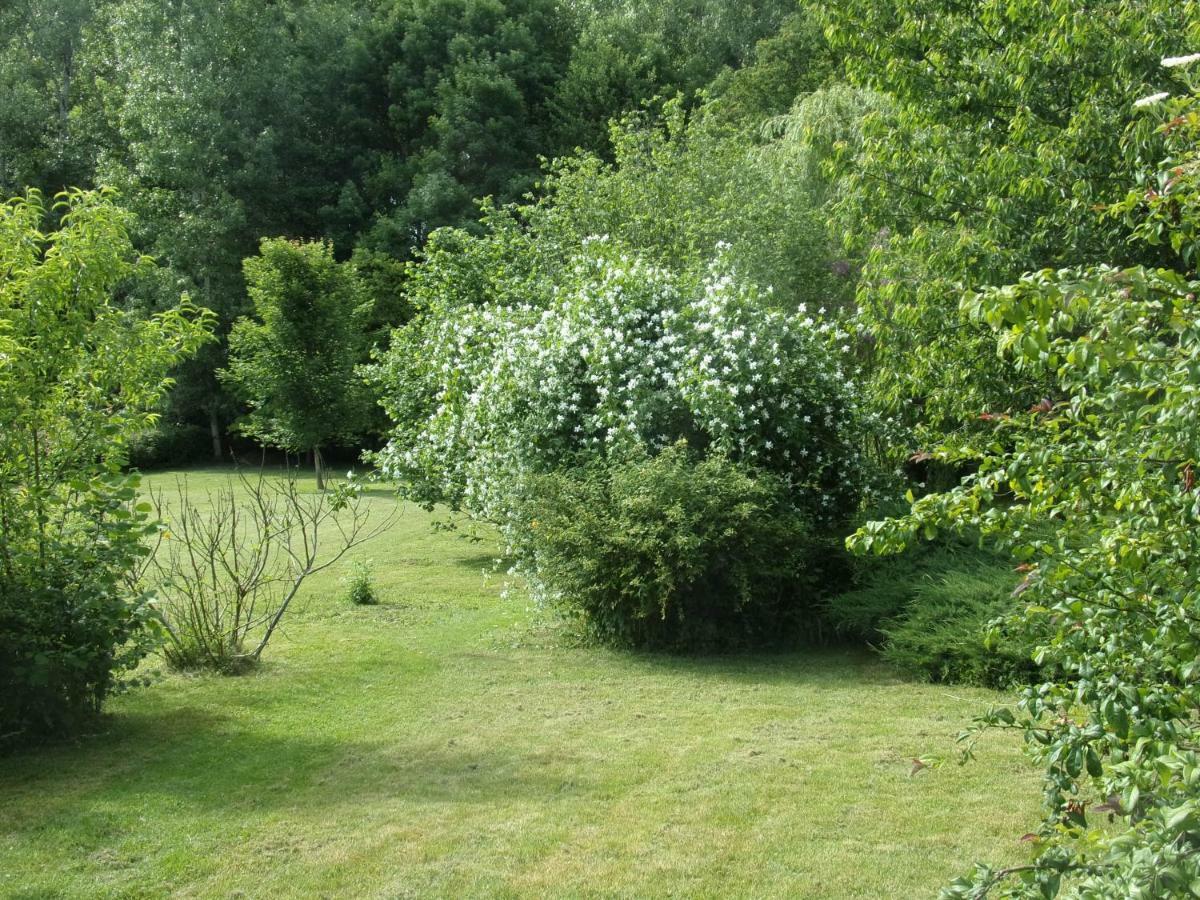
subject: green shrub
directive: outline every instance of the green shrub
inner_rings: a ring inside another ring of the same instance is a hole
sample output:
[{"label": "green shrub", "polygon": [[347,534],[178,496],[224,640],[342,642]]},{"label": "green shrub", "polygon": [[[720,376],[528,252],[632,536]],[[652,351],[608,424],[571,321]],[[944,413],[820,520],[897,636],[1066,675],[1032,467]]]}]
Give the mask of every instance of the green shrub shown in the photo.
[{"label": "green shrub", "polygon": [[1008,567],[997,554],[980,550],[963,541],[952,540],[912,547],[907,553],[888,557],[858,557],[850,560],[849,589],[835,595],[826,602],[823,612],[824,622],[836,637],[878,645],[885,640],[881,628],[888,622],[900,616],[913,600],[924,581],[958,571],[973,571],[993,567],[1003,571],[1003,577],[1009,576]]},{"label": "green shrub", "polygon": [[[131,439],[150,430],[170,382],[169,373],[207,339],[210,317],[186,305],[145,318],[135,317],[110,301],[117,288],[148,264],[137,257],[128,238],[129,219],[102,193],[74,192],[60,195],[51,208],[35,193],[0,205],[0,744],[79,731],[150,646],[152,617],[147,596],[130,585],[145,557],[144,539],[157,530],[147,505],[137,503],[138,477],[121,474]],[[58,230],[43,231],[54,220]]]},{"label": "green shrub", "polygon": [[132,668],[153,644],[152,613],[147,597],[128,590],[124,575],[139,565],[148,519],[144,508],[131,506],[138,482],[136,477],[111,474],[93,480],[79,494],[69,494],[50,507],[62,519],[40,536],[28,523],[27,511],[0,498],[0,512],[12,528],[0,540],[6,564],[0,572],[0,747],[19,738],[61,735],[81,729],[98,713],[105,698],[121,684],[121,673]]},{"label": "green shrub", "polygon": [[373,565],[368,561],[356,561],[352,563],[350,575],[346,578],[347,590],[347,598],[353,605],[373,605],[378,603],[379,599],[375,587]]},{"label": "green shrub", "polygon": [[1016,611],[1018,603],[1011,594],[1018,580],[1004,557],[955,542],[917,548],[899,557],[860,560],[853,589],[831,599],[825,606],[825,621],[836,634],[877,646],[883,658],[909,673],[933,681],[1003,687],[1028,681],[1039,672],[1032,660],[1035,641],[1003,627],[993,631],[992,624]]},{"label": "green shrub", "polygon": [[132,441],[128,452],[130,465],[143,470],[187,465],[212,460],[212,439],[208,429],[192,424],[163,422],[159,421],[155,428]]},{"label": "green shrub", "polygon": [[1012,592],[1016,580],[1009,567],[977,566],[920,578],[911,601],[899,615],[883,624],[881,630],[885,640],[880,654],[899,668],[929,680],[1001,688],[1032,681],[1038,674],[1038,666],[1033,662],[1034,642],[1003,626],[993,632],[991,624],[1017,611]]},{"label": "green shrub", "polygon": [[621,462],[600,462],[531,478],[527,484],[523,557],[533,561],[540,589],[562,609],[579,618],[594,638],[629,646],[666,649],[722,649],[781,641],[816,628],[817,587],[822,581],[821,560],[830,558],[831,542],[811,529],[809,520],[789,503],[787,489],[780,478],[715,455],[697,461],[681,441],[653,458],[643,455]]},{"label": "green shrub", "polygon": [[845,640],[876,645],[882,641],[881,626],[887,621],[897,616],[912,599],[916,582],[921,572],[919,562],[908,555],[879,561],[871,560],[875,565],[865,572],[862,565],[854,566],[850,590],[837,594],[826,601],[822,613],[822,619],[834,636]]}]

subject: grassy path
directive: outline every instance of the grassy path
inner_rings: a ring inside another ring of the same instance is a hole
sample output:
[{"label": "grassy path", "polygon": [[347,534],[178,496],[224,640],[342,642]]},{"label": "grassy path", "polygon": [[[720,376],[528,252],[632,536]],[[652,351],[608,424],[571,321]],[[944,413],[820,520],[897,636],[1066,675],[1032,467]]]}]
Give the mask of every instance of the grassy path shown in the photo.
[{"label": "grassy path", "polygon": [[[952,753],[954,733],[989,700],[988,692],[914,684],[899,679],[867,655],[830,652],[694,660],[643,656],[566,645],[516,598],[500,599],[500,584],[482,579],[485,547],[430,530],[427,514],[408,506],[390,534],[357,554],[374,560],[384,603],[354,608],[342,601],[338,570],[313,581],[258,674],[237,678],[173,675],[113,701],[103,731],[81,743],[0,759],[0,897],[331,897],[484,896],[927,897],[975,858],[1019,859],[1016,838],[1036,820],[1037,782],[1012,742],[994,741],[966,768],[951,764],[910,777],[911,756]],[[222,474],[191,475],[193,487],[213,486]]]}]

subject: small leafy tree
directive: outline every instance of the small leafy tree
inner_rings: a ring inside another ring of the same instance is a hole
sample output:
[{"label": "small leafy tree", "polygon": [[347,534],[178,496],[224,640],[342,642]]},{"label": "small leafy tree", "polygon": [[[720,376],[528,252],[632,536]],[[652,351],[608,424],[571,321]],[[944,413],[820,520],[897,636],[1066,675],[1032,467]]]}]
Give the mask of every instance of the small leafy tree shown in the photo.
[{"label": "small leafy tree", "polygon": [[302,243],[280,239],[263,239],[259,256],[245,260],[246,278],[255,316],[238,319],[230,336],[230,360],[221,377],[251,409],[238,425],[239,430],[269,445],[296,452],[311,453],[319,490],[324,488],[322,449],[338,441],[352,439],[362,426],[367,406],[364,386],[354,372],[364,350],[364,325],[367,309],[353,269],[335,261],[331,245],[321,242]]},{"label": "small leafy tree", "polygon": [[[146,650],[147,598],[131,592],[127,583],[145,552],[143,537],[154,529],[148,504],[135,505],[138,477],[121,473],[129,441],[153,426],[156,407],[170,383],[168,372],[207,339],[208,316],[186,305],[147,319],[135,318],[110,303],[115,286],[146,264],[134,255],[127,233],[128,219],[104,194],[76,192],[62,195],[50,210],[37,193],[0,205],[0,738],[70,731],[98,711],[123,670],[132,667]],[[41,231],[50,213],[59,218],[57,231]]]}]

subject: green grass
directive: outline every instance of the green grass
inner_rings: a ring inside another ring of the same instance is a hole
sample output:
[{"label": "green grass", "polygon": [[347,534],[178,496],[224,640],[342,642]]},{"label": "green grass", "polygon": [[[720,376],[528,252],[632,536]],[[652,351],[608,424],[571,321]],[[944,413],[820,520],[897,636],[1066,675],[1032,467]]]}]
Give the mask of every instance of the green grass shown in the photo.
[{"label": "green grass", "polygon": [[[978,857],[1003,862],[1021,858],[1017,838],[1036,821],[1037,780],[1013,741],[994,740],[966,768],[951,763],[910,777],[912,756],[953,753],[953,734],[997,694],[907,682],[866,654],[830,651],[698,659],[647,656],[572,646],[516,593],[503,600],[500,579],[483,580],[489,547],[430,530],[430,517],[410,505],[388,535],[356,554],[374,560],[381,605],[352,607],[343,597],[348,562],[312,581],[256,674],[240,677],[166,675],[154,685],[114,699],[101,731],[76,743],[0,758],[0,895],[8,897],[317,897],[492,896],[927,897]],[[193,489],[216,485],[224,473],[192,473]],[[395,502],[381,493],[370,501],[381,506]]]}]

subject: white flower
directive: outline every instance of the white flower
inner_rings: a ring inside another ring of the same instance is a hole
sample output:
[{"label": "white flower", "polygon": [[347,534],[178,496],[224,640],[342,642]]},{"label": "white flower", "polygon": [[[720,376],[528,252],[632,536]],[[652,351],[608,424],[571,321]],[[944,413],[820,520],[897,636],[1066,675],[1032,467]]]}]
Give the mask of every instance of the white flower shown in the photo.
[{"label": "white flower", "polygon": [[1170,96],[1169,92],[1160,92],[1155,94],[1143,97],[1135,101],[1133,105],[1136,108],[1150,106],[1156,104]]},{"label": "white flower", "polygon": [[1176,57],[1169,57],[1162,59],[1161,65],[1166,68],[1186,67],[1195,62],[1200,61],[1200,53],[1194,53],[1189,55]]}]

